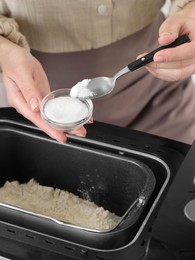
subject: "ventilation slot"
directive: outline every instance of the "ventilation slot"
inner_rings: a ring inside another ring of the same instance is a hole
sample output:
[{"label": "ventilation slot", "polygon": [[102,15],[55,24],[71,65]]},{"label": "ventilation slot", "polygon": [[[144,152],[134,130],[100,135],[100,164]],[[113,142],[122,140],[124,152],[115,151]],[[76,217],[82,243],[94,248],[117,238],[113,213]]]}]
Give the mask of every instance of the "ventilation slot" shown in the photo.
[{"label": "ventilation slot", "polygon": [[145,145],[144,150],[148,151],[149,150],[151,149],[151,146],[149,145]]},{"label": "ventilation slot", "polygon": [[149,234],[150,232],[151,234],[152,228],[151,226],[148,230]]},{"label": "ventilation slot", "polygon": [[118,151],[118,154],[121,155],[125,155],[125,152],[121,151]]},{"label": "ventilation slot", "polygon": [[31,239],[35,239],[35,237],[30,235],[26,235],[26,237]]},{"label": "ventilation slot", "polygon": [[120,140],[113,139],[112,141],[116,143],[120,143]]},{"label": "ventilation slot", "polygon": [[97,254],[96,259],[103,260],[107,259],[101,256],[98,256]]},{"label": "ventilation slot", "polygon": [[46,245],[47,244],[54,245],[54,242],[47,240],[45,240]]},{"label": "ventilation slot", "polygon": [[73,248],[69,246],[68,246],[63,247],[68,250],[73,251],[75,249]]},{"label": "ventilation slot", "polygon": [[195,191],[193,190],[189,190],[188,193],[193,194],[195,193]]},{"label": "ventilation slot", "polygon": [[133,147],[139,147],[135,144],[130,143],[129,145]]},{"label": "ventilation slot", "polygon": [[14,230],[8,229],[7,228],[7,232],[14,234],[16,233]]}]

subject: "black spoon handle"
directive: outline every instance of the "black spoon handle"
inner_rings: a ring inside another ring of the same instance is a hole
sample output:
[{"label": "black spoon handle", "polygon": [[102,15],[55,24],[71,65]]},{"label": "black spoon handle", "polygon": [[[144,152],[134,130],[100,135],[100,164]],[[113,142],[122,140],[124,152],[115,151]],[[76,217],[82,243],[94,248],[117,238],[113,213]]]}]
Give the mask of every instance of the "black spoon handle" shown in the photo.
[{"label": "black spoon handle", "polygon": [[188,35],[184,34],[176,39],[175,41],[168,45],[162,46],[151,52],[141,58],[140,58],[133,62],[128,65],[129,70],[132,71],[133,71],[153,61],[153,58],[156,52],[157,53],[159,51],[164,49],[176,47],[180,45],[185,43],[190,42]]}]

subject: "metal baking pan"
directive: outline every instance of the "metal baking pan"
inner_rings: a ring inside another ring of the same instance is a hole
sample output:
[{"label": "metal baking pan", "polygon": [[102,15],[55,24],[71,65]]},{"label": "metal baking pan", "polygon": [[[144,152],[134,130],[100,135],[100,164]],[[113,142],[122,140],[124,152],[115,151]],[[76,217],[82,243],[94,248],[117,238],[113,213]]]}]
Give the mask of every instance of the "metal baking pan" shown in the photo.
[{"label": "metal baking pan", "polygon": [[[37,217],[43,218],[47,221],[52,221],[63,226],[70,226],[76,228],[83,229],[95,232],[108,232],[113,230],[120,224],[125,221],[130,225],[134,223],[139,216],[155,187],[155,178],[151,169],[143,163],[137,160],[130,158],[124,158],[119,155],[114,155],[107,152],[99,152],[95,150],[90,150],[87,148],[76,148],[75,154],[75,148],[63,144],[63,163],[59,160],[55,161],[49,160],[45,157],[39,164],[38,169],[29,172],[29,168],[34,168],[35,160],[41,160],[32,155],[28,158],[30,151],[26,152],[27,146],[23,151],[19,148],[20,165],[24,165],[18,168],[16,163],[15,168],[9,170],[3,180],[14,181],[18,181],[24,183],[34,177],[37,182],[44,186],[48,186],[71,192],[83,199],[91,201],[97,205],[119,216],[120,217],[115,226],[108,229],[96,229],[92,227],[79,226],[69,223],[44,215],[39,214],[28,210],[24,208],[20,208],[4,203],[0,203],[0,207],[6,207],[25,214],[31,214]],[[21,145],[24,133],[20,132],[16,132],[9,132],[10,140],[18,139]],[[7,135],[8,131],[4,132],[0,130],[0,139]],[[15,172],[19,173],[19,177],[15,175]],[[8,145],[13,153],[12,146]],[[1,186],[3,185],[2,179],[0,180]],[[58,177],[56,180],[56,173]]]},{"label": "metal baking pan", "polygon": [[[73,144],[62,144],[47,140],[18,129],[8,128],[4,129],[0,128],[0,146],[4,148],[5,157],[0,159],[1,165],[4,169],[0,177],[0,185],[3,186],[6,180],[11,181],[16,180],[20,183],[25,183],[33,178],[42,185],[68,191],[84,199],[87,199],[108,210],[120,216],[119,222],[112,229],[116,229],[118,225],[124,223],[129,226],[133,225],[137,220],[155,187],[155,178],[151,169],[144,163],[136,159],[128,158],[105,151]],[[5,207],[8,209],[18,211],[18,214],[29,216],[32,215],[38,219],[40,218],[47,222],[53,222],[64,227],[68,226],[73,228],[89,230],[95,232],[110,232],[111,230],[100,230],[87,228],[83,226],[78,226],[63,222],[59,220],[33,212],[2,203],[1,202],[0,207]],[[12,163],[9,163],[10,159]]]}]

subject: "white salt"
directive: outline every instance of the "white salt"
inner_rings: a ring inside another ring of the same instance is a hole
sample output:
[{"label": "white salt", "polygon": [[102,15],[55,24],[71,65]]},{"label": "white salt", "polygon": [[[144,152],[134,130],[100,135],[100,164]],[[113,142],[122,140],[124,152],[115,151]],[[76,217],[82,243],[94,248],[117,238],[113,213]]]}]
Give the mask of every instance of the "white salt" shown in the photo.
[{"label": "white salt", "polygon": [[66,97],[58,97],[48,101],[45,106],[45,114],[47,118],[58,123],[70,123],[82,120],[83,119],[88,115],[88,110],[84,103],[78,99],[73,98],[68,96]]},{"label": "white salt", "polygon": [[88,85],[91,80],[89,79],[85,79],[79,82],[71,88],[70,95],[71,97],[80,98],[88,98],[93,97],[93,93],[88,87]]}]

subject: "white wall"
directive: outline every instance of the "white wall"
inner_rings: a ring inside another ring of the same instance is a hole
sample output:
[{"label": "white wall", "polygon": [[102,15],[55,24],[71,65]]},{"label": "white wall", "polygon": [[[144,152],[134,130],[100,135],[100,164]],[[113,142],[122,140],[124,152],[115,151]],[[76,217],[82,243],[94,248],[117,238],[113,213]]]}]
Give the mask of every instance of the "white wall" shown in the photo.
[{"label": "white wall", "polygon": [[162,8],[163,13],[167,16],[168,12],[171,2],[171,0],[166,0],[166,1],[163,7]]}]

